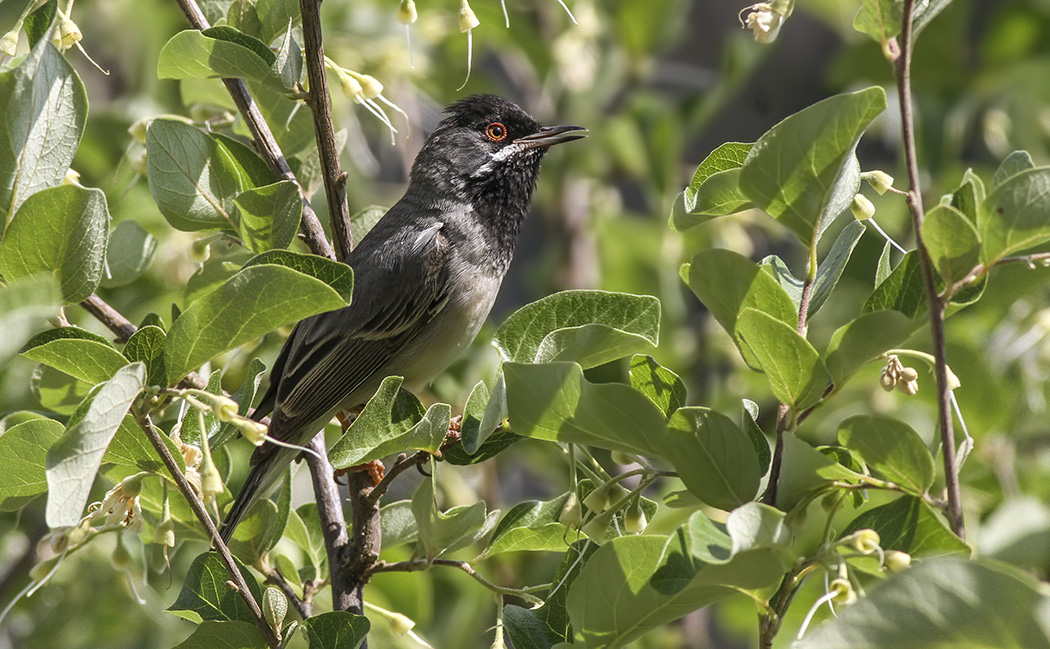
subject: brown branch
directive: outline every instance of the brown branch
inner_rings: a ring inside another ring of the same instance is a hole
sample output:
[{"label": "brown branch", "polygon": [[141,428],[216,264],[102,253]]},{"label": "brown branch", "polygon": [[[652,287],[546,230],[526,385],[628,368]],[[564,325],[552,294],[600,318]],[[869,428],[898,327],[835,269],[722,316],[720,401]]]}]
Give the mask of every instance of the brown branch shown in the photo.
[{"label": "brown branch", "polygon": [[[315,254],[335,260],[335,255],[325,235],[320,222],[312,208],[304,191],[291,169],[273,134],[254,101],[243,79],[222,79],[253,136],[257,152],[261,155],[276,178],[294,182],[298,189],[303,208],[300,226],[304,241]],[[193,27],[202,31],[211,27],[195,0],[176,0]]]},{"label": "brown branch", "polygon": [[1050,252],[1038,253],[1001,258],[990,265],[979,264],[964,277],[946,289],[941,300],[947,301],[961,289],[985,276],[993,267],[1013,263],[1023,263],[1034,269],[1037,262],[1045,265],[1050,259]]},{"label": "brown branch", "polygon": [[313,112],[315,132],[334,239],[339,261],[345,259],[354,246],[346,195],[346,175],[341,168],[335,140],[324,58],[319,11],[321,0],[300,0],[305,58],[309,88],[309,104]]},{"label": "brown branch", "polygon": [[124,343],[137,331],[137,327],[115,309],[94,293],[79,304],[115,334],[117,342]]},{"label": "brown branch", "polygon": [[187,480],[170,451],[161,438],[161,434],[153,424],[148,413],[135,413],[138,423],[157,452],[183,495],[204,529],[219,557],[248,608],[251,615],[260,629],[267,644],[277,649],[280,645],[272,629],[263,616],[259,603],[254,598],[228,548],[222,540],[201,499]]},{"label": "brown branch", "polygon": [[370,492],[368,496],[369,502],[373,504],[378,503],[381,497],[385,494],[393,480],[404,471],[414,466],[418,466],[427,461],[431,454],[425,451],[418,451],[410,457],[402,453],[397,459],[391,468],[385,472],[383,477]]},{"label": "brown branch", "polygon": [[955,454],[953,424],[948,385],[944,323],[946,303],[938,293],[932,263],[921,232],[924,217],[914,132],[914,119],[910,83],[913,25],[912,15],[914,0],[905,0],[900,52],[895,67],[902,124],[902,134],[909,185],[907,201],[912,217],[926,298],[928,306],[938,392],[938,413],[948,502],[947,515],[952,531],[961,538],[965,537],[958,472]]}]

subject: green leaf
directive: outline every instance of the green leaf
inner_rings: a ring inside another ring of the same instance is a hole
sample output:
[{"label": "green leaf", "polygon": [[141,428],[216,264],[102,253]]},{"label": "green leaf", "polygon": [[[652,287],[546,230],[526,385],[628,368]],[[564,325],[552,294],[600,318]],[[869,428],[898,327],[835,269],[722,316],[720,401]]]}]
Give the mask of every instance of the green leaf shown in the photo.
[{"label": "green leaf", "polygon": [[923,239],[935,269],[947,283],[954,283],[966,277],[980,262],[980,243],[976,229],[963,213],[949,206],[937,206],[927,213],[921,228]]},{"label": "green leaf", "polygon": [[411,508],[411,500],[401,500],[383,506],[380,510],[380,514],[382,533],[382,542],[380,547],[389,549],[405,543],[415,542],[418,538],[418,529]]},{"label": "green leaf", "polygon": [[48,0],[36,9],[32,11],[26,17],[23,26],[31,48],[35,49],[38,43],[49,39],[43,38],[50,35],[57,14],[58,4],[57,0]]},{"label": "green leaf", "polygon": [[729,418],[705,408],[684,406],[673,413],[668,422],[667,436],[661,448],[661,456],[672,463],[686,487],[705,503],[727,511],[750,501],[757,492],[761,476],[757,454],[749,437]]},{"label": "green leaf", "polygon": [[963,213],[972,224],[977,222],[979,206],[984,201],[986,194],[984,185],[980,178],[970,168],[963,175],[963,180],[959,187],[955,189],[953,193],[942,197],[941,204],[951,206]]},{"label": "green leaf", "polygon": [[45,326],[47,319],[55,315],[61,303],[61,298],[57,284],[52,277],[44,275],[10,281],[6,286],[0,286],[0,331],[5,332],[0,338],[0,363],[4,363],[20,349],[33,332]]},{"label": "green leaf", "polygon": [[725,249],[713,249],[699,253],[688,263],[683,265],[680,272],[681,277],[738,346],[745,361],[752,367],[758,367],[758,361],[750,351],[741,345],[737,332],[737,318],[745,308],[757,308],[796,329],[798,321],[798,309],[788,294],[771,274],[763,271],[761,267],[740,254]]},{"label": "green leaf", "polygon": [[797,649],[830,649],[844,647],[897,647],[903,649],[1045,649],[1050,646],[1050,627],[1047,623],[1049,601],[1040,583],[1029,575],[1001,563],[985,559],[969,560],[946,557],[928,560],[892,578],[830,621],[814,630],[793,646]]},{"label": "green leaf", "polygon": [[312,502],[302,505],[290,513],[285,532],[285,536],[301,548],[313,567],[321,570],[327,565],[327,555],[325,543],[321,530],[317,504]]},{"label": "green leaf", "polygon": [[581,367],[574,363],[559,362],[539,365],[504,363],[503,369],[507,384],[507,399],[510,427],[517,434],[538,439],[597,446],[602,448],[646,455],[658,453],[666,436],[664,415],[649,399],[629,386],[617,383],[594,384],[584,380]]},{"label": "green leaf", "polygon": [[448,432],[451,408],[448,404],[434,404],[426,411],[415,396],[402,388],[403,378],[394,376],[385,378],[376,393],[368,402],[343,436],[329,449],[328,456],[334,467],[341,469],[353,466],[397,452],[413,449],[434,453],[438,451]]},{"label": "green leaf", "polygon": [[557,361],[575,361],[585,368],[594,367],[639,351],[655,348],[658,343],[660,318],[660,302],[654,297],[589,290],[573,290],[560,292],[524,306],[509,317],[496,333],[493,342],[505,360],[524,363],[539,363]]},{"label": "green leaf", "polygon": [[15,425],[0,434],[0,510],[9,511],[9,506],[14,500],[19,507],[30,499],[47,491],[45,464],[48,448],[59,439],[64,429],[62,423],[46,418],[37,418]]},{"label": "green leaf", "polygon": [[529,500],[517,504],[500,519],[493,532],[484,551],[479,558],[484,558],[504,552],[533,551],[561,551],[565,549],[567,528],[558,521],[570,494],[566,493],[550,501]]},{"label": "green leaf", "polygon": [[747,399],[743,399],[742,418],[741,426],[748,435],[756,452],[760,477],[764,476],[769,468],[771,460],[771,452],[768,439],[758,424],[759,410],[757,403]]},{"label": "green leaf", "polygon": [[[785,523],[786,514],[768,505],[755,502],[749,502],[732,511],[726,520],[726,531],[731,541],[731,555],[735,556],[750,550],[763,549],[773,549],[786,552],[791,547],[793,534]],[[791,556],[787,561],[794,560]]]},{"label": "green leaf", "polygon": [[220,133],[210,133],[220,150],[229,156],[237,173],[241,188],[249,189],[260,187],[274,183],[274,175],[261,156],[251,147],[237,139]]},{"label": "green leaf", "polygon": [[[485,410],[490,399],[490,393],[484,381],[479,381],[472,390],[465,404],[460,430],[461,445],[466,453],[471,454],[476,451],[483,441],[482,436],[481,425]],[[487,438],[494,430],[483,435]]]},{"label": "green leaf", "polygon": [[966,543],[953,533],[931,507],[917,497],[902,496],[890,503],[867,510],[848,524],[841,536],[846,536],[862,529],[872,529],[879,533],[881,547],[885,550],[896,550],[920,557],[925,557],[956,553],[970,554],[972,550]]},{"label": "green leaf", "polygon": [[48,488],[46,519],[49,527],[75,526],[79,523],[97,472],[106,449],[132,403],[145,385],[145,367],[139,362],[122,368],[96,392],[83,419],[68,428],[47,453],[46,473]]},{"label": "green leaf", "polygon": [[147,369],[147,385],[159,385],[165,382],[167,377],[164,356],[166,334],[159,326],[148,325],[140,328],[128,340],[123,349],[123,356],[132,362],[143,362]]},{"label": "green leaf", "polygon": [[109,288],[127,285],[142,275],[152,262],[156,253],[157,240],[135,220],[125,220],[117,224],[109,234],[105,268],[100,284],[104,287]]},{"label": "green leaf", "polygon": [[256,624],[243,621],[231,621],[207,620],[197,626],[189,637],[181,643],[175,646],[174,649],[265,649],[267,644]]},{"label": "green leaf", "polygon": [[[181,422],[180,435],[182,441],[202,448],[204,436],[210,438],[216,434],[221,424],[217,416],[211,408],[199,409],[193,406],[188,406]],[[221,383],[222,369],[217,369],[212,371],[208,377],[204,390],[212,394],[222,394],[222,388]]]},{"label": "green leaf", "polygon": [[499,514],[498,510],[487,514],[485,502],[479,501],[472,504],[454,507],[445,512],[439,510],[436,503],[436,495],[433,476],[428,476],[421,483],[412,499],[411,509],[418,528],[418,546],[416,556],[423,556],[429,561],[464,548],[486,536],[492,529]]},{"label": "green leaf", "polygon": [[[215,552],[205,552],[195,558],[188,570],[180,593],[176,600],[167,610],[177,616],[198,624],[208,620],[254,622],[246,604],[240,594],[225,585],[231,578],[225,567]],[[261,590],[254,578],[238,561],[237,566],[255,600],[261,602]]]},{"label": "green leaf", "polygon": [[63,415],[68,415],[73,413],[81,402],[87,397],[93,386],[45,365],[38,365],[34,370],[30,383],[31,390],[44,410]]},{"label": "green leaf", "polygon": [[206,31],[185,30],[175,35],[165,44],[160,53],[157,72],[159,79],[170,79],[241,78],[247,80],[259,81],[279,91],[286,89],[280,75],[273,68],[276,57],[266,44],[231,27],[212,27]]},{"label": "green leaf", "polygon": [[350,267],[324,258],[281,251],[272,251],[256,257],[222,285],[194,301],[171,326],[166,343],[166,355],[169,383],[173,383],[190,371],[219,354],[279,327],[316,314],[344,307],[349,304],[353,281]]},{"label": "green leaf", "polygon": [[237,164],[229,153],[214,139],[190,124],[174,119],[153,119],[148,123],[146,143],[149,187],[160,211],[171,226],[179,230],[190,231],[213,229],[229,229],[237,231],[234,198],[243,191]]},{"label": "green leaf", "polygon": [[825,364],[834,386],[840,386],[864,366],[877,358],[886,351],[897,347],[911,336],[916,326],[913,320],[896,311],[879,310],[862,314],[856,319],[840,328],[833,334],[825,356]]},{"label": "green leaf", "polygon": [[838,438],[841,444],[857,453],[867,466],[912,494],[921,495],[932,485],[935,475],[935,468],[933,458],[922,439],[910,426],[896,419],[880,415],[856,415],[840,423]]},{"label": "green leaf", "polygon": [[922,2],[916,3],[912,13],[913,21],[913,31],[916,36],[928,25],[930,21],[950,4],[953,0],[930,0],[927,2]]},{"label": "green leaf", "polygon": [[829,376],[817,351],[795,329],[767,314],[752,308],[745,308],[741,313],[738,323],[738,331],[743,342],[750,350],[767,376],[773,393],[781,401],[797,411],[804,409],[818,402],[828,386]]},{"label": "green leaf", "polygon": [[278,75],[282,88],[294,89],[301,79],[303,63],[301,49],[295,41],[292,34],[292,28],[290,24],[286,30],[272,68]]},{"label": "green leaf", "polygon": [[105,197],[101,190],[84,188],[78,185],[63,185],[40,190],[26,198],[9,224],[0,247],[0,273],[9,280],[37,274],[50,274],[58,281],[65,304],[77,303],[89,297],[97,287],[101,278],[106,247],[109,215]]},{"label": "green leaf", "polygon": [[981,556],[1007,562],[1027,570],[1036,570],[1050,558],[1050,509],[1036,497],[1028,495],[1009,496],[981,523],[977,550]]},{"label": "green leaf", "polygon": [[270,551],[269,543],[277,530],[279,523],[279,514],[277,505],[271,500],[264,498],[257,501],[234,531],[233,535],[228,544],[232,553],[240,560],[249,565],[255,565]]},{"label": "green leaf", "polygon": [[888,240],[884,245],[883,250],[879,257],[874,282],[875,289],[886,280],[892,272],[891,261],[891,255],[893,248],[891,243]]},{"label": "green leaf", "polygon": [[552,579],[552,584],[559,585],[544,596],[544,604],[538,608],[526,609],[512,605],[504,606],[504,621],[507,632],[516,649],[551,649],[554,644],[564,642],[572,631],[565,603],[572,584],[598,546],[588,541],[580,541],[569,546],[559,567]]},{"label": "green leaf", "polygon": [[795,277],[782,259],[774,254],[761,259],[760,266],[762,270],[768,273],[777,280],[778,283],[784,290],[791,299],[795,310],[797,313],[801,304],[801,297],[804,285],[803,281]]},{"label": "green leaf", "polygon": [[1045,218],[1050,208],[1050,167],[1039,167],[1018,173],[1008,178],[992,190],[982,205],[978,214],[978,227],[983,244],[982,257],[987,266],[1006,256],[1050,241],[1050,222]]},{"label": "green leaf", "polygon": [[282,181],[246,191],[237,196],[235,203],[238,209],[238,223],[241,239],[250,250],[259,253],[275,248],[287,248],[295,238],[302,214],[302,202],[297,185],[290,181]]},{"label": "green leaf", "polygon": [[865,227],[855,220],[847,224],[833,243],[831,248],[823,261],[818,264],[817,275],[813,286],[807,313],[811,318],[826,301],[837,284],[849,260],[854,249],[865,231]]},{"label": "green leaf", "polygon": [[6,33],[19,26],[32,9],[36,0],[8,0],[0,4],[0,34]]},{"label": "green leaf", "polygon": [[860,9],[855,17],[853,25],[856,30],[866,34],[880,44],[885,43],[899,34],[902,28],[904,13],[904,0],[863,0]]},{"label": "green leaf", "polygon": [[1036,167],[1030,154],[1026,151],[1022,150],[1018,150],[1013,152],[1006,157],[1000,165],[993,176],[992,187],[993,191],[1004,182],[1013,176]]},{"label": "green leaf", "polygon": [[527,438],[516,434],[512,430],[498,430],[493,434],[472,454],[468,454],[461,445],[454,445],[442,449],[441,460],[457,466],[466,466],[480,463],[497,455],[514,444]]},{"label": "green leaf", "polygon": [[[159,456],[132,415],[128,414],[123,419],[109,444],[103,457],[102,462],[165,475],[167,470]],[[184,460],[179,450],[168,435],[160,436],[181,469],[185,470]]]},{"label": "green leaf", "polygon": [[388,211],[387,207],[376,205],[370,205],[351,216],[351,223],[355,237],[358,241],[365,236],[372,228]]},{"label": "green leaf", "polygon": [[334,611],[312,616],[303,622],[306,631],[310,649],[357,649],[365,640],[370,629],[370,623],[366,617],[343,611]]},{"label": "green leaf", "polygon": [[728,142],[713,150],[696,170],[689,185],[683,193],[684,212],[676,209],[673,215],[672,224],[675,229],[683,230],[707,221],[711,217],[726,215],[741,211],[751,207],[749,200],[742,194],[739,188],[740,168],[753,144],[733,142]]},{"label": "green leaf", "polygon": [[808,246],[813,244],[834,218],[848,207],[859,186],[859,170],[854,153],[859,138],[867,127],[886,107],[885,92],[878,86],[856,92],[837,95],[812,105],[777,124],[755,143],[743,165],[740,177],[740,189],[754,204],[785,224]]},{"label": "green leaf", "polygon": [[776,505],[781,511],[789,511],[805,498],[814,492],[827,488],[831,481],[846,480],[854,480],[863,477],[793,435],[786,433],[783,437],[784,449],[781,475],[777,490]]},{"label": "green leaf", "polygon": [[879,284],[862,308],[862,313],[891,309],[902,313],[907,317],[915,319],[925,314],[927,307],[921,272],[921,263],[916,250],[907,253],[898,265],[883,282]]},{"label": "green leaf", "polygon": [[647,397],[664,413],[665,417],[670,417],[673,412],[684,405],[687,397],[685,384],[675,373],[659,364],[650,356],[638,354],[631,359],[629,374],[632,387]]},{"label": "green leaf", "polygon": [[40,190],[58,185],[64,177],[77,150],[85,126],[88,108],[87,97],[83,84],[73,68],[47,39],[40,39],[18,68],[0,74],[0,224],[5,224],[26,199]]}]

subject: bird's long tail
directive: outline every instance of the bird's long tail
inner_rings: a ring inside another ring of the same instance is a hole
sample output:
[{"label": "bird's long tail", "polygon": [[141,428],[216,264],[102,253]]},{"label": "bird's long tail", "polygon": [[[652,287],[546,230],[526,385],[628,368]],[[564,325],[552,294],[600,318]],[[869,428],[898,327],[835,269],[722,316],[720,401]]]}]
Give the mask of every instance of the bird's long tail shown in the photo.
[{"label": "bird's long tail", "polygon": [[282,472],[284,467],[288,466],[297,451],[283,448],[268,457],[262,462],[253,467],[240,492],[224,519],[220,528],[220,536],[224,543],[228,544],[237,526],[249,512],[258,500],[267,494]]}]

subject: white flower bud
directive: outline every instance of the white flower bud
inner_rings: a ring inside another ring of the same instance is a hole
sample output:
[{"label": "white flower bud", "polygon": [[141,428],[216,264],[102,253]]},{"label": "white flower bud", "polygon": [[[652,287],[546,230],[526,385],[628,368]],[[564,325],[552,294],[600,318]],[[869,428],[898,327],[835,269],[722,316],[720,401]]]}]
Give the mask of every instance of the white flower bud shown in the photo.
[{"label": "white flower bud", "polygon": [[857,221],[864,221],[872,217],[875,213],[875,208],[871,201],[861,194],[856,194],[851,205],[851,210],[854,217]]},{"label": "white flower bud", "polygon": [[583,512],[578,496],[574,488],[570,492],[559,518],[559,522],[564,525],[573,529],[579,529],[582,522]]},{"label": "white flower bud", "polygon": [[875,171],[866,172],[861,175],[868,183],[879,195],[883,195],[887,191],[893,186],[894,178],[888,174],[880,170],[873,170]]},{"label": "white flower bud", "polygon": [[479,26],[480,22],[471,8],[467,0],[461,0],[461,7],[459,13],[459,26],[461,33],[465,33]]},{"label": "white flower bud", "polygon": [[401,23],[407,25],[416,22],[418,16],[414,0],[402,0],[399,5],[398,12],[398,18]]},{"label": "white flower bud", "polygon": [[646,529],[648,522],[644,511],[639,503],[633,503],[626,511],[624,517],[624,525],[625,531],[631,534],[639,534]]},{"label": "white flower bud", "polygon": [[11,57],[16,56],[20,29],[20,25],[0,37],[0,54]]},{"label": "white flower bud", "polygon": [[874,529],[862,529],[852,534],[849,538],[850,544],[859,552],[866,554],[870,554],[878,551],[881,540],[879,535]]},{"label": "white flower bud", "polygon": [[78,26],[70,18],[63,18],[60,23],[58,34],[59,44],[55,45],[63,50],[69,49],[82,40],[83,36]]},{"label": "white flower bud", "polygon": [[836,604],[847,605],[854,603],[857,598],[851,584],[848,579],[838,578],[831,581],[830,586],[830,591],[835,593],[833,600]]},{"label": "white flower bud", "polygon": [[900,572],[907,569],[911,563],[911,554],[899,551],[891,550],[886,552],[885,557],[885,565],[888,571],[893,573]]}]

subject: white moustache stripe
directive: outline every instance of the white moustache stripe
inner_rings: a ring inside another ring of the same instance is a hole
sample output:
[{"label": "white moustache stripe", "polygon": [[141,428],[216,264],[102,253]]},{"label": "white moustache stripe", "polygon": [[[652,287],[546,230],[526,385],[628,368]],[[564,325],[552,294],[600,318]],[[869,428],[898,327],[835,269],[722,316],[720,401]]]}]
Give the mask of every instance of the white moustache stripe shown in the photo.
[{"label": "white moustache stripe", "polygon": [[491,172],[495,166],[510,157],[527,150],[528,147],[520,143],[514,142],[491,154],[491,159],[479,168],[472,176],[472,178],[477,178],[485,175]]}]

